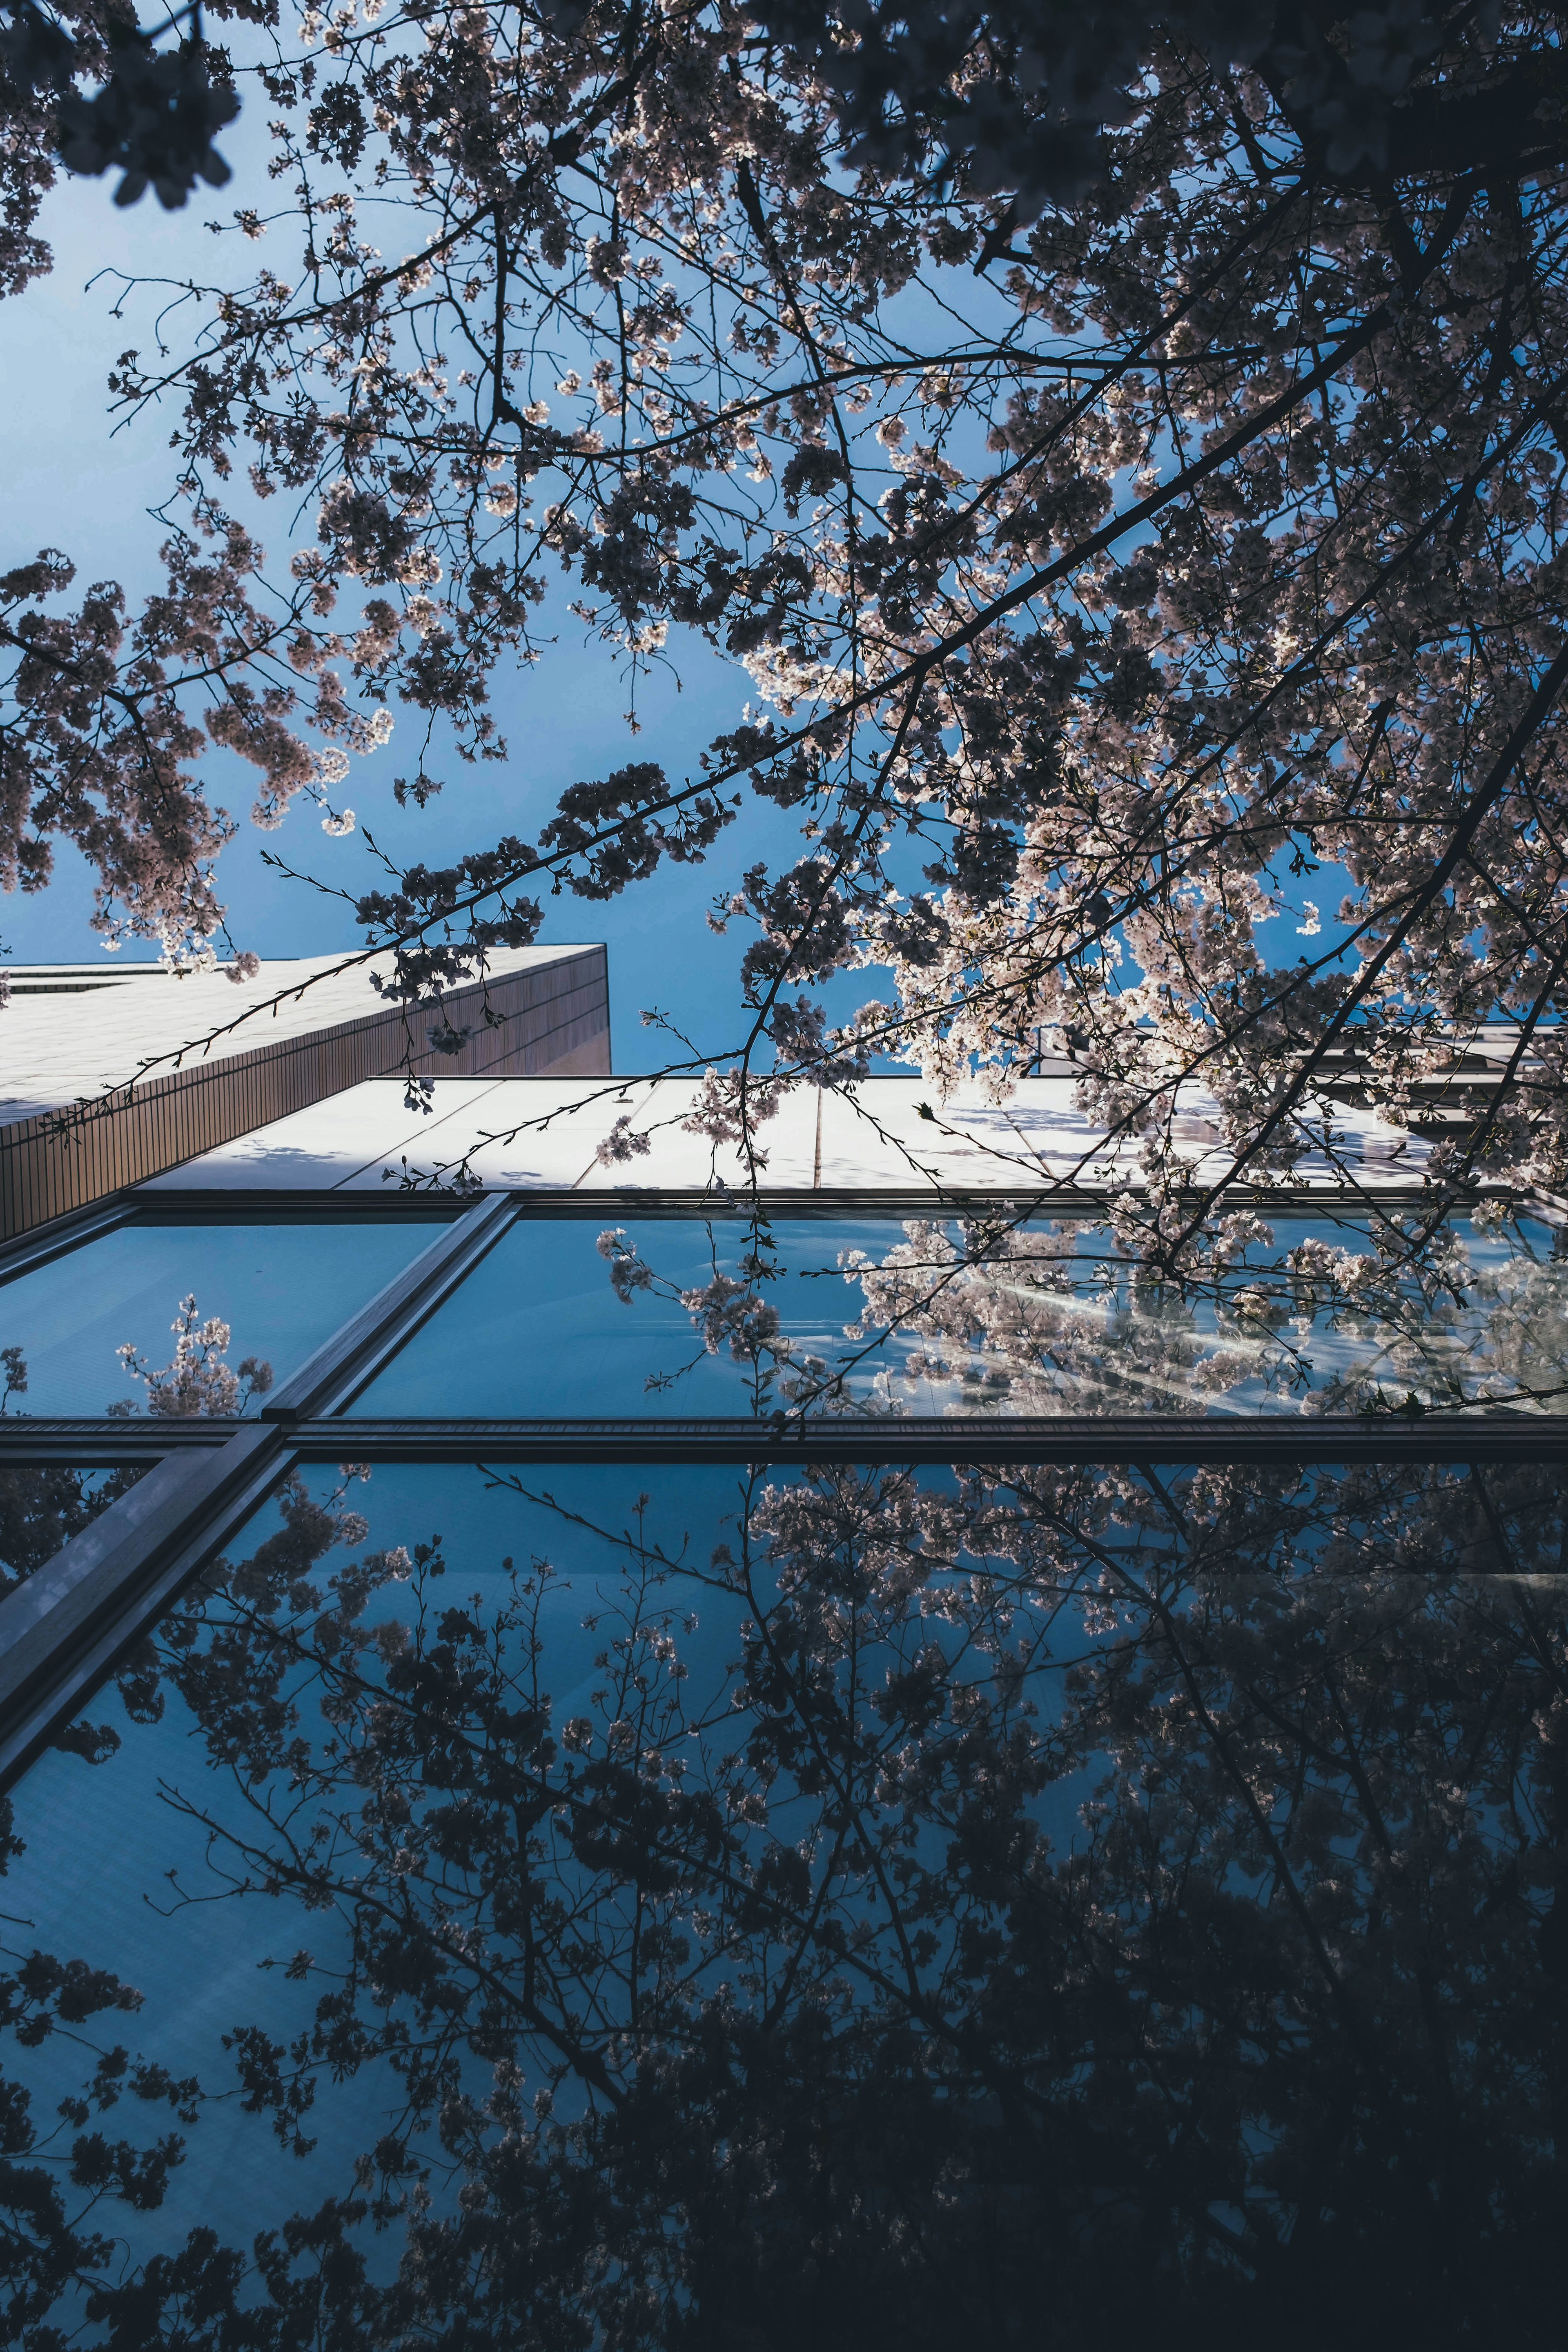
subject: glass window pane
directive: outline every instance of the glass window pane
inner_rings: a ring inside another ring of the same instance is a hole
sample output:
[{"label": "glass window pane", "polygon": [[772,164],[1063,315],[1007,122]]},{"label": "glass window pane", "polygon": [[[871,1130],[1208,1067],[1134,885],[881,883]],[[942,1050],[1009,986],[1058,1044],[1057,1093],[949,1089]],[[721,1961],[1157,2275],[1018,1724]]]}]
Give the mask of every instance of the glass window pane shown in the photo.
[{"label": "glass window pane", "polygon": [[[731,1470],[609,1464],[486,1473],[396,1466],[298,1478],[252,1524],[239,1562],[168,1621],[73,1738],[20,1784],[5,1901],[7,2115],[14,2163],[61,2191],[19,2198],[7,2257],[40,2282],[40,2320],[135,2320],[140,2342],[174,2341],[197,2300],[216,2342],[232,2304],[280,2307],[317,2293],[313,2337],[358,2344],[576,2341],[950,2345],[980,2309],[997,2340],[1033,2340],[1045,2244],[1055,2310],[1086,2315],[1081,2341],[1209,2341],[1212,2314],[1284,2342],[1294,2303],[1403,2315],[1482,2263],[1489,2331],[1546,2343],[1561,2283],[1554,2235],[1542,2230],[1560,2080],[1553,1740],[1568,1658],[1562,1487],[1558,1470]],[[1471,2217],[1449,2260],[1416,2185],[1441,2200],[1453,2166]],[[1281,2261],[1304,2231],[1310,2272]]]},{"label": "glass window pane", "polygon": [[0,1598],[48,1560],[143,1475],[143,1465],[110,1468],[57,1464],[27,1465],[0,1464]]},{"label": "glass window pane", "polygon": [[1568,1398],[1568,1262],[1553,1257],[1552,1231],[1530,1220],[1460,1223],[1432,1244],[1414,1214],[1373,1223],[1246,1213],[1227,1221],[1217,1247],[1185,1260],[1179,1281],[1138,1257],[1102,1223],[781,1219],[757,1251],[743,1220],[645,1220],[605,1233],[591,1221],[522,1220],[349,1410],[356,1414],[605,1418],[655,1414],[737,1416],[777,1411],[940,1413],[1357,1412],[1464,1406],[1561,1411]]},{"label": "glass window pane", "polygon": [[[237,1369],[248,1358],[269,1364],[275,1381],[282,1381],[344,1321],[428,1245],[439,1227],[422,1221],[306,1224],[261,1223],[173,1227],[132,1223],[0,1286],[0,1345],[19,1349],[26,1369],[26,1391],[11,1398],[9,1410],[41,1415],[89,1415],[117,1409],[148,1410],[153,1398],[148,1380],[128,1370],[120,1352],[128,1346],[145,1373],[163,1374],[165,1388],[185,1376],[185,1410],[238,1411],[255,1399]],[[205,1331],[212,1318],[228,1328],[226,1344]]]}]

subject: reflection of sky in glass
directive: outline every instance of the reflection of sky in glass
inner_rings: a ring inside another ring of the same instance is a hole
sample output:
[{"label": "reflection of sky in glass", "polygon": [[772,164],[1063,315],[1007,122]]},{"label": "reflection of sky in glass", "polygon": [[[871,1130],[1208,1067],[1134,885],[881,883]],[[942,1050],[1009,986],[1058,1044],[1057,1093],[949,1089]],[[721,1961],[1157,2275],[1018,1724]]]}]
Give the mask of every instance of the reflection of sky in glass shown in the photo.
[{"label": "reflection of sky in glass", "polygon": [[[1469,1218],[1452,1218],[1444,1231],[1460,1248],[1452,1279],[1394,1273],[1399,1244],[1387,1227],[1276,1213],[1268,1218],[1273,1242],[1251,1245],[1224,1286],[1231,1297],[1262,1272],[1286,1302],[1297,1297],[1282,1261],[1306,1243],[1316,1241],[1352,1257],[1375,1255],[1381,1229],[1391,1268],[1375,1286],[1370,1310],[1351,1296],[1331,1311],[1311,1310],[1309,1329],[1297,1333],[1294,1305],[1280,1338],[1226,1331],[1226,1350],[1253,1356],[1259,1369],[1252,1378],[1238,1378],[1216,1406],[1221,1411],[1257,1412],[1300,1403],[1301,1396],[1336,1381],[1355,1383],[1361,1396],[1374,1389],[1394,1407],[1413,1393],[1427,1406],[1489,1400],[1527,1406],[1532,1400],[1514,1392],[1519,1380],[1548,1392],[1563,1375],[1564,1310],[1568,1308],[1568,1265],[1552,1259],[1552,1233],[1539,1222],[1522,1218],[1513,1228],[1478,1228]],[[1288,1389],[1264,1376],[1270,1360],[1278,1363],[1286,1347],[1299,1377]],[[1217,1328],[1213,1306],[1205,1301],[1194,1315],[1198,1331],[1206,1338]],[[1407,1215],[1403,1222],[1410,1234],[1419,1230],[1419,1219]],[[1558,1410],[1562,1402],[1545,1393],[1543,1409]]]},{"label": "reflection of sky in glass", "polygon": [[[963,1410],[1259,1412],[1297,1410],[1332,1383],[1346,1383],[1359,1406],[1374,1391],[1394,1409],[1413,1393],[1427,1406],[1481,1401],[1560,1411],[1568,1400],[1552,1392],[1568,1376],[1568,1265],[1552,1259],[1552,1231],[1526,1218],[1510,1231],[1478,1229],[1470,1219],[1452,1218],[1444,1230],[1461,1248],[1457,1270],[1442,1280],[1397,1271],[1398,1234],[1369,1221],[1275,1213],[1267,1218],[1272,1240],[1251,1243],[1217,1278],[1184,1297],[1173,1288],[1139,1294],[1130,1266],[1100,1234],[1085,1230],[1077,1243],[1070,1334],[1084,1349],[1018,1349],[1021,1378],[993,1402],[982,1389],[951,1387],[946,1395]],[[1329,1308],[1309,1297],[1286,1260],[1306,1243],[1376,1262],[1380,1234],[1388,1260],[1369,1292],[1342,1294]],[[1282,1311],[1273,1322],[1235,1311],[1247,1292]],[[1207,1381],[1205,1369],[1221,1353],[1227,1370],[1223,1380]]]},{"label": "reflection of sky in glass", "polygon": [[[592,1220],[520,1221],[350,1410],[377,1415],[621,1417],[654,1414],[746,1415],[753,1409],[752,1369],[724,1353],[709,1357],[689,1312],[676,1300],[643,1290],[626,1306],[616,1297],[596,1241],[603,1225]],[[848,1351],[843,1334],[859,1302],[858,1286],[846,1286],[837,1265],[840,1250],[879,1250],[902,1231],[895,1223],[824,1219],[779,1222],[773,1228],[783,1278],[763,1286],[788,1338],[799,1347],[833,1357]],[[626,1235],[661,1278],[684,1290],[703,1287],[718,1269],[733,1274],[747,1242],[740,1221],[648,1220],[627,1222]],[[678,1374],[674,1387],[650,1391],[648,1380]]]},{"label": "reflection of sky in glass", "polygon": [[[1435,1403],[1457,1367],[1469,1396],[1489,1370],[1494,1392],[1510,1393],[1520,1367],[1500,1372],[1479,1340],[1498,1305],[1494,1287],[1531,1286],[1513,1353],[1553,1358],[1567,1294],[1544,1227],[1524,1228],[1541,1263],[1510,1255],[1508,1239],[1459,1223],[1475,1275],[1425,1305],[1407,1280],[1397,1322],[1362,1312],[1312,1313],[1307,1332],[1276,1328],[1226,1321],[1212,1296],[1139,1297],[1104,1231],[1084,1228],[1065,1257],[1042,1236],[1045,1264],[963,1276],[1001,1300],[989,1353],[951,1335],[941,1364],[925,1335],[905,1328],[850,1332],[868,1303],[859,1280],[845,1281],[840,1256],[853,1251],[879,1262],[905,1240],[899,1220],[781,1220],[773,1228],[779,1277],[760,1287],[795,1357],[816,1357],[842,1380],[842,1405],[905,1412],[1299,1411],[1302,1393],[1352,1373],[1396,1404],[1412,1390]],[[627,1223],[626,1240],[656,1272],[661,1287],[616,1297],[593,1220],[521,1220],[350,1409],[362,1415],[569,1418],[745,1415],[791,1403],[783,1385],[757,1388],[752,1366],[733,1358],[726,1340],[710,1355],[690,1311],[668,1291],[700,1291],[717,1271],[734,1275],[747,1242],[742,1222],[643,1218]],[[1284,1254],[1311,1238],[1355,1256],[1372,1250],[1365,1225],[1301,1215],[1272,1218],[1273,1244],[1255,1244],[1222,1276],[1221,1295],[1232,1298],[1264,1275],[1292,1291],[1279,1269]],[[1031,1320],[1032,1288],[1050,1283],[1048,1329]],[[1222,1379],[1206,1381],[1203,1367],[1222,1344],[1228,1362]],[[943,1270],[935,1263],[921,1275],[929,1288]]]},{"label": "reflection of sky in glass", "polygon": [[230,1366],[253,1354],[270,1361],[279,1382],[437,1237],[441,1226],[423,1221],[360,1223],[202,1225],[186,1228],[132,1224],[118,1229],[0,1287],[0,1346],[19,1345],[27,1365],[28,1389],[8,1410],[41,1415],[97,1415],[120,1398],[145,1402],[145,1389],[127,1376],[114,1351],[129,1340],[155,1370],[169,1363],[174,1349],[171,1328],[181,1298],[194,1292],[203,1318],[216,1316],[231,1326]]}]

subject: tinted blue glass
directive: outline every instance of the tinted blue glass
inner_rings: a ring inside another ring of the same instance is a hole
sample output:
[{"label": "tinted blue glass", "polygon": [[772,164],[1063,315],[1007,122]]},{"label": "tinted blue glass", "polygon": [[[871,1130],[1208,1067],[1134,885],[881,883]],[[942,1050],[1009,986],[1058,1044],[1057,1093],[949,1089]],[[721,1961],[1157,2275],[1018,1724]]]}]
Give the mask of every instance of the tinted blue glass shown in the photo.
[{"label": "tinted blue glass", "polygon": [[0,1465],[0,1596],[51,1559],[64,1545],[134,1484],[142,1472],[135,1466],[109,1468],[60,1465]]},{"label": "tinted blue glass", "polygon": [[[0,1882],[0,1976],[31,1949],[109,1970],[144,1997],[133,2016],[112,2011],[74,2036],[58,2032],[26,2053],[0,2052],[0,2075],[20,2076],[42,2126],[91,2070],[83,2052],[118,2041],[136,2057],[201,2084],[187,2159],[175,2166],[155,2214],[115,2209],[113,2226],[137,2258],[180,2244],[189,2228],[214,2228],[226,2245],[247,2246],[255,2233],[353,2186],[354,2158],[398,2123],[399,2080],[384,2063],[365,2063],[346,2086],[320,2083],[301,2135],[314,2144],[303,2156],[281,2143],[268,2119],[244,2110],[236,2033],[255,2026],[281,2045],[305,2033],[352,1941],[338,1908],[304,1906],[275,1883],[270,1897],[248,1861],[279,1825],[305,1850],[321,1813],[308,1781],[229,1765],[203,1737],[205,1712],[163,1681],[157,1721],[136,1720],[112,1685],[89,1709],[102,1761],[51,1750],[34,1766],[14,1796],[21,1849]],[[407,1626],[452,1607],[492,1633],[515,1594],[514,1563],[525,1578],[546,1568],[536,1622],[546,1648],[542,1682],[557,1721],[604,1711],[598,1669],[626,1589],[626,1541],[643,1540],[645,1567],[686,1559],[705,1570],[717,1543],[738,1549],[750,1482],[743,1469],[549,1465],[521,1480],[529,1494],[494,1486],[472,1468],[376,1465],[363,1478],[309,1468],[286,1493],[369,1521],[362,1542],[331,1541],[320,1563],[317,1589],[330,1598],[332,1573],[391,1548],[438,1545],[437,1566],[379,1581],[364,1622]],[[686,1586],[677,1574],[684,1658],[708,1702],[722,1693],[741,1612],[734,1601]],[[300,1730],[308,1749],[331,1751],[333,1737],[309,1673],[282,1678],[301,1704]],[[275,1501],[262,1507],[230,1550],[238,1559],[283,1531],[289,1513]],[[245,1612],[212,1601],[206,1625],[219,1636]],[[165,1664],[180,1653],[179,1613],[155,1641]],[[289,1975],[289,1962],[308,1948],[310,1970]],[[169,2127],[157,2106],[134,2120]],[[238,1701],[244,1716],[260,1676]]]},{"label": "tinted blue glass", "polygon": [[200,1225],[186,1228],[128,1225],[0,1286],[0,1346],[19,1346],[26,1366],[27,1390],[11,1400],[10,1410],[33,1414],[99,1414],[121,1400],[146,1409],[146,1384],[128,1374],[116,1351],[128,1343],[154,1372],[171,1364],[176,1350],[175,1324],[184,1298],[194,1296],[200,1318],[217,1318],[230,1328],[226,1360],[232,1369],[252,1355],[268,1361],[279,1382],[431,1242],[439,1227],[423,1221],[354,1223]]},{"label": "tinted blue glass", "polygon": [[1527,1222],[1483,1229],[1461,1223],[1437,1256],[1413,1255],[1420,1229],[1413,1217],[1383,1223],[1295,1215],[1237,1223],[1217,1254],[1176,1282],[1118,1249],[1105,1228],[1040,1222],[985,1230],[947,1220],[781,1220],[759,1265],[742,1222],[646,1219],[607,1236],[591,1221],[521,1221],[349,1410],[360,1415],[574,1417],[737,1415],[788,1411],[931,1413],[1356,1412],[1443,1407],[1560,1410],[1568,1399],[1568,1264],[1552,1258],[1550,1231]]},{"label": "tinted blue glass", "polygon": [[837,1264],[839,1252],[858,1247],[879,1253],[901,1229],[880,1221],[792,1221],[775,1225],[780,1278],[749,1283],[741,1270],[748,1243],[739,1222],[651,1219],[627,1229],[626,1240],[654,1274],[653,1282],[618,1297],[595,1222],[523,1219],[350,1409],[366,1414],[632,1416],[650,1413],[743,1415],[784,1402],[771,1349],[749,1356],[745,1333],[725,1330],[710,1351],[698,1309],[682,1302],[711,1290],[717,1277],[755,1292],[778,1318],[780,1335],[804,1354],[836,1360],[853,1352],[843,1334],[859,1295],[847,1291]]},{"label": "tinted blue glass", "polygon": [[[396,1467],[307,1473],[258,1514],[211,1590],[173,1614],[75,1735],[21,1783],[0,1928],[7,2271],[44,2282],[34,2317],[72,2337],[89,2297],[121,2344],[614,2342],[629,2277],[649,2325],[621,2341],[858,2345],[885,2332],[810,2329],[821,2286],[852,2300],[871,2255],[901,2344],[947,2346],[968,2304],[1029,2342],[1047,2239],[1054,2289],[1098,2309],[1135,2210],[1184,2257],[1134,2266],[1142,2342],[1217,2239],[1215,2294],[1245,2319],[1303,2219],[1344,2216],[1311,2249],[1340,2289],[1431,2264],[1434,2237],[1407,2185],[1417,2154],[1442,2167],[1463,2092],[1466,2170],[1519,2277],[1537,2238],[1558,2081],[1552,1857],[1540,1834],[1563,1661],[1563,1494],[1555,1467],[1318,1470],[705,1468],[606,1464],[502,1473]],[[768,2326],[731,2329],[771,2264]],[[1337,2089],[1332,2134],[1301,2132],[1329,2074]],[[73,2220],[97,2240],[60,2259]]]}]

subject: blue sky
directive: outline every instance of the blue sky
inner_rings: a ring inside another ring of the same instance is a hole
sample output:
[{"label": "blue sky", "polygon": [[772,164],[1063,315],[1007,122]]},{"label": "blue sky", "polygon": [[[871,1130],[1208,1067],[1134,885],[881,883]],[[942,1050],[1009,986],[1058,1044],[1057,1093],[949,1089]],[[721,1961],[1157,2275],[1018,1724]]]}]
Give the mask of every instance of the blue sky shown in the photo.
[{"label": "blue sky", "polygon": [[[93,272],[118,268],[153,275],[211,268],[222,255],[203,226],[213,200],[166,216],[148,199],[128,215],[112,207],[110,182],[70,182],[51,192],[41,226],[56,251],[55,273],[7,304],[0,370],[11,460],[0,540],[0,565],[9,566],[52,544],[77,562],[77,587],[106,575],[120,579],[133,600],[155,583],[160,526],[148,510],[168,496],[173,473],[165,425],[154,415],[112,431],[104,379],[121,350],[150,345],[153,298],[138,293],[122,319],[110,315],[117,288]],[[341,794],[394,856],[441,865],[510,831],[535,836],[563,786],[637,760],[656,760],[684,779],[714,733],[735,724],[752,689],[745,675],[693,639],[680,648],[680,683],[660,671],[638,685],[639,735],[623,719],[628,698],[611,651],[584,645],[582,625],[562,609],[562,637],[536,667],[497,679],[494,704],[511,751],[506,762],[470,767],[431,760],[447,789],[423,811],[395,807],[391,781],[418,766],[416,721],[405,717],[385,750],[356,763]],[[798,854],[794,824],[771,810],[746,810],[704,866],[666,866],[652,884],[608,902],[547,898],[544,940],[608,940],[617,1061],[623,1068],[665,1058],[653,1039],[639,1040],[638,1011],[658,1004],[709,1050],[723,1050],[737,1035],[735,967],[744,939],[714,937],[702,919],[714,890],[759,856],[774,864]],[[349,908],[268,869],[264,848],[354,893],[382,878],[361,835],[328,838],[312,806],[300,803],[279,833],[264,835],[244,820],[255,787],[252,772],[221,755],[202,764],[214,795],[242,821],[219,866],[235,940],[267,957],[320,952],[361,943]],[[47,892],[0,899],[0,937],[14,961],[98,958],[88,868],[65,848]],[[264,509],[257,519],[273,558],[283,551],[289,516]],[[868,975],[847,985],[846,1005],[877,992]]]},{"label": "blue sky", "polygon": [[[128,214],[113,208],[110,182],[64,181],[47,200],[41,226],[56,250],[56,271],[7,306],[0,366],[11,456],[0,563],[22,562],[44,545],[59,546],[78,562],[78,586],[108,574],[121,579],[133,601],[155,581],[161,526],[148,511],[168,496],[173,476],[167,424],[154,412],[112,430],[104,378],[124,348],[149,348],[159,295],[142,289],[115,318],[116,270],[164,278],[252,266],[255,248],[215,242],[203,224],[220,208],[210,197],[170,216],[147,199]],[[683,780],[713,734],[734,724],[752,690],[745,674],[695,639],[671,644],[681,677],[659,670],[638,685],[639,735],[623,718],[628,698],[614,650],[589,644],[561,598],[559,639],[538,666],[497,677],[493,702],[510,752],[505,763],[429,762],[447,789],[423,811],[395,807],[390,783],[418,765],[418,725],[405,715],[384,751],[359,761],[339,794],[395,858],[443,864],[510,831],[535,838],[563,786],[636,760],[655,760]],[[674,1048],[639,1032],[639,1011],[657,1004],[706,1052],[724,1053],[742,1033],[734,975],[745,932],[715,938],[703,919],[712,894],[759,857],[776,868],[800,853],[794,824],[774,810],[748,805],[702,866],[664,866],[653,881],[608,902],[547,898],[544,940],[607,940],[616,1062],[624,1069],[655,1066]],[[279,834],[262,835],[247,822],[253,772],[222,753],[203,764],[212,793],[241,820],[219,871],[235,942],[268,957],[321,952],[360,944],[349,907],[268,868],[266,849],[355,894],[382,878],[361,832],[337,840],[321,833],[316,809],[300,803]],[[47,892],[0,900],[0,938],[16,961],[98,957],[87,867],[65,848]],[[1316,897],[1325,915],[1322,939],[1297,940],[1290,915],[1278,918],[1268,940],[1279,962],[1331,943],[1344,877],[1328,869],[1287,894]],[[858,973],[836,983],[827,1003],[835,1017],[879,992],[877,973]],[[249,514],[276,563],[284,551],[289,517],[278,507]],[[241,123],[224,142],[242,182],[250,163]]]}]

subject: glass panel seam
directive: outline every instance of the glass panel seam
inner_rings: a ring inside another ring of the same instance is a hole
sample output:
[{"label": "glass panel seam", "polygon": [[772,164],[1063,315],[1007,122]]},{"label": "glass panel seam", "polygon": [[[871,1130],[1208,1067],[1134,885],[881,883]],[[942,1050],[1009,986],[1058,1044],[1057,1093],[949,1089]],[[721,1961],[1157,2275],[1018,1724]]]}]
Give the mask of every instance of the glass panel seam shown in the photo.
[{"label": "glass panel seam", "polygon": [[292,1432],[302,1458],[374,1460],[412,1458],[474,1461],[486,1455],[540,1458],[566,1450],[573,1458],[635,1458],[875,1462],[994,1460],[1066,1464],[1148,1461],[1226,1463],[1349,1463],[1559,1462],[1568,1456],[1568,1435],[1544,1415],[1515,1414],[1442,1422],[1323,1416],[1296,1422],[1279,1415],[1233,1416],[1209,1423],[1181,1416],[1063,1416],[1042,1417],[907,1417],[895,1422],[847,1416],[807,1420],[697,1419],[590,1421],[416,1417],[300,1420]]},{"label": "glass panel seam", "polygon": [[473,1267],[512,1220],[510,1198],[493,1195],[476,1205],[336,1333],[284,1387],[264,1415],[218,1445],[171,1455],[0,1605],[0,1789],[9,1784],[57,1732],[180,1589],[221,1548],[296,1455],[288,1425],[305,1412],[330,1413]]}]

